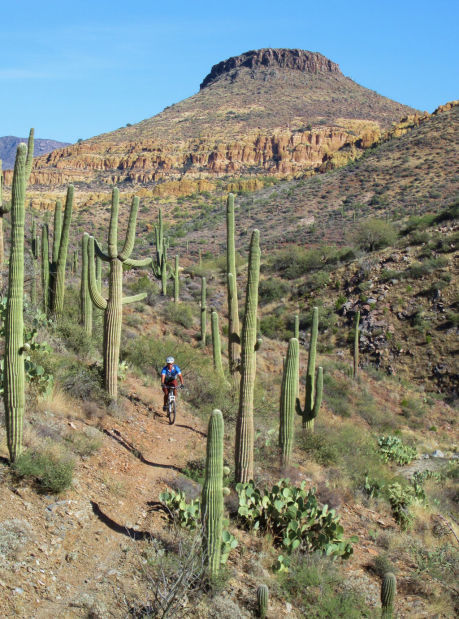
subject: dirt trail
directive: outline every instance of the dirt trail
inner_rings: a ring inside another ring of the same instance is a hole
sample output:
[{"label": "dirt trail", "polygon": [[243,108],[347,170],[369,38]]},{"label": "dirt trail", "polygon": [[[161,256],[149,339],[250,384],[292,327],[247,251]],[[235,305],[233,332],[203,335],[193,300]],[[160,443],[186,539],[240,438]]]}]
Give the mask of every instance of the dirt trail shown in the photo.
[{"label": "dirt trail", "polygon": [[[205,425],[190,414],[185,403],[179,400],[176,425],[170,426],[162,409],[162,394],[158,389],[144,388],[132,377],[126,386],[129,395],[121,418],[106,417],[100,426],[104,444],[89,460],[79,462],[72,489],[58,497],[40,495],[25,485],[16,490],[12,484],[0,485],[0,499],[2,506],[2,521],[14,528],[14,521],[26,522],[28,532],[21,547],[0,560],[0,617],[22,616],[42,618],[55,617],[87,617],[89,611],[101,616],[124,616],[128,608],[124,601],[124,592],[142,597],[126,556],[136,550],[136,545],[160,532],[164,525],[160,513],[151,510],[160,493],[193,456],[203,455],[205,448]],[[68,422],[73,431],[82,430],[87,422],[76,418]]]}]

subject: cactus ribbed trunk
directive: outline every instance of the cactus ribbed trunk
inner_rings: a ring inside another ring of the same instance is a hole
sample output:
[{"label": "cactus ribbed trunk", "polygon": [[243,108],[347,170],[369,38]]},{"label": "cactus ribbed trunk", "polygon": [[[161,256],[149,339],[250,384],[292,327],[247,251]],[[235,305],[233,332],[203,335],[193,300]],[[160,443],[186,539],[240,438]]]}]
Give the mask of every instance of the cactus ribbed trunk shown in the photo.
[{"label": "cactus ribbed trunk", "polygon": [[291,338],[289,342],[286,361],[285,362],[281,389],[280,410],[279,443],[281,458],[281,465],[288,467],[293,447],[295,407],[297,395],[298,377],[299,344],[297,338]]},{"label": "cactus ribbed trunk", "polygon": [[11,250],[9,264],[8,295],[5,326],[4,383],[4,405],[8,448],[11,462],[15,461],[22,451],[23,420],[25,403],[25,375],[23,349],[23,300],[24,278],[24,234],[27,148],[25,144],[19,144],[17,151],[13,177],[12,194],[11,223]]},{"label": "cactus ribbed trunk", "polygon": [[92,335],[92,323],[93,305],[89,293],[89,285],[88,281],[89,277],[88,252],[88,236],[83,234],[82,241],[82,261],[80,291],[80,299],[81,323],[85,331],[88,335]]},{"label": "cactus ribbed trunk", "polygon": [[224,425],[222,413],[218,410],[214,410],[210,417],[208,426],[205,477],[202,492],[203,548],[208,563],[210,575],[213,580],[217,576],[220,568],[224,503],[223,496],[223,451]]},{"label": "cactus ribbed trunk", "polygon": [[60,200],[57,200],[55,206],[54,217],[53,236],[51,260],[49,266],[49,283],[48,306],[50,312],[54,311],[55,303],[54,298],[56,285],[57,267],[58,258],[61,234],[62,230],[62,205]]},{"label": "cactus ribbed trunk", "polygon": [[179,288],[180,284],[179,279],[179,257],[177,254],[175,257],[174,282],[174,302],[177,303],[179,302]]},{"label": "cactus ribbed trunk", "polygon": [[383,619],[392,619],[393,613],[394,601],[396,593],[396,578],[394,574],[390,572],[384,574],[381,586],[381,594],[382,616]]},{"label": "cactus ribbed trunk", "polygon": [[356,379],[358,375],[359,361],[359,331],[360,315],[360,311],[357,311],[355,321],[354,345],[353,366],[353,378]]},{"label": "cactus ribbed trunk", "polygon": [[122,320],[122,264],[116,257],[110,261],[109,289],[109,293],[106,310],[104,316],[104,376],[105,388],[112,399],[117,399],[117,382]]},{"label": "cactus ribbed trunk", "polygon": [[235,476],[236,482],[249,482],[253,477],[253,449],[254,437],[253,414],[253,403],[256,366],[258,290],[260,264],[259,231],[254,229],[251,239],[249,255],[248,277],[246,293],[245,311],[241,337],[241,373],[239,405],[236,429],[235,468]]},{"label": "cactus ribbed trunk", "polygon": [[64,215],[64,219],[60,237],[58,252],[57,256],[56,275],[54,284],[55,288],[53,296],[53,311],[58,318],[62,316],[64,305],[65,283],[65,275],[69,238],[69,231],[71,220],[73,204],[74,189],[73,185],[69,185],[68,187]]},{"label": "cactus ribbed trunk", "polygon": [[212,341],[213,355],[213,361],[214,367],[216,374],[222,378],[224,378],[224,374],[222,362],[221,349],[221,343],[219,327],[218,315],[216,311],[212,311],[211,316]]},{"label": "cactus ribbed trunk", "polygon": [[267,586],[268,585],[259,585],[257,589],[257,596],[258,616],[261,619],[266,619],[268,610],[269,598],[269,590]]},{"label": "cactus ribbed trunk", "polygon": [[4,215],[10,210],[10,206],[3,205],[3,192],[4,178],[2,168],[2,162],[0,158],[0,282],[1,284],[2,271],[4,264],[4,240],[3,219]]},{"label": "cactus ribbed trunk", "polygon": [[318,332],[318,308],[314,306],[312,320],[309,355],[306,376],[306,382],[305,405],[302,411],[299,400],[296,400],[296,410],[298,414],[302,416],[302,426],[304,430],[312,432],[314,429],[314,421],[317,415],[321,405],[323,392],[323,371],[322,366],[318,368],[316,377],[315,365],[316,361],[316,351]]},{"label": "cactus ribbed trunk", "polygon": [[41,256],[41,270],[42,292],[42,303],[43,311],[47,314],[49,307],[49,258],[49,235],[48,224],[44,224],[42,227]]},{"label": "cactus ribbed trunk", "polygon": [[201,340],[200,338],[201,347],[205,347],[206,343],[207,319],[206,291],[206,278],[202,276],[201,281],[201,304],[200,308],[201,324]]},{"label": "cactus ribbed trunk", "polygon": [[227,277],[228,315],[228,356],[230,373],[234,375],[238,368],[240,353],[240,330],[238,304],[236,271],[234,234],[235,230],[234,207],[234,195],[229,193],[227,201]]}]

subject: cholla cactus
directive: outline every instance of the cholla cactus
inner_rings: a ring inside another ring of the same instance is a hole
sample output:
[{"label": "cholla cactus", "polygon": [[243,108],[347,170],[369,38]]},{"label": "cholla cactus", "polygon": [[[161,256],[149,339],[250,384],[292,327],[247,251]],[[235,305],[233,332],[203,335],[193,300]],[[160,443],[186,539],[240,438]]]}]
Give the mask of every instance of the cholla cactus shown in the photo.
[{"label": "cholla cactus", "polygon": [[236,482],[249,482],[253,477],[253,450],[254,438],[253,415],[253,403],[256,367],[256,353],[262,340],[257,339],[257,325],[258,291],[260,264],[259,231],[255,229],[252,234],[249,253],[248,275],[244,319],[240,341],[241,345],[241,360],[240,369],[241,375],[239,405],[236,428],[235,465],[235,476]]},{"label": "cholla cactus", "polygon": [[299,399],[296,400],[296,407],[297,413],[302,417],[302,421],[303,428],[312,432],[314,429],[314,421],[317,415],[321,405],[323,392],[323,368],[319,367],[317,373],[317,380],[315,374],[316,348],[317,344],[318,328],[318,308],[314,306],[311,330],[310,346],[306,376],[306,383],[305,406],[302,410]]},{"label": "cholla cactus", "polygon": [[[146,293],[142,293],[129,297],[122,297],[122,281],[123,265],[134,267],[147,266],[151,264],[151,258],[136,260],[130,258],[134,245],[136,221],[139,202],[137,197],[133,198],[125,241],[122,251],[118,251],[118,226],[119,192],[115,187],[112,194],[112,203],[108,242],[108,253],[104,253],[93,237],[89,237],[88,242],[89,276],[89,290],[91,298],[95,306],[104,312],[104,385],[111,399],[116,400],[118,391],[117,385],[122,322],[122,305],[142,300],[146,297]],[[109,288],[108,300],[103,297],[97,285],[95,267],[95,250],[102,260],[110,263]]]},{"label": "cholla cactus", "polygon": [[297,338],[291,338],[289,342],[286,360],[284,366],[283,377],[281,389],[280,412],[279,439],[279,444],[281,455],[281,465],[286,467],[289,463],[293,446],[295,407],[297,393],[298,377],[298,372],[299,344]]},{"label": "cholla cactus", "polygon": [[11,223],[11,250],[9,264],[8,293],[5,326],[4,383],[4,401],[7,441],[10,459],[13,463],[22,451],[23,420],[25,403],[25,381],[23,327],[24,252],[25,193],[26,189],[26,166],[27,148],[25,144],[19,144],[17,151],[13,177],[12,192]]},{"label": "cholla cactus", "polygon": [[258,586],[257,591],[257,604],[258,616],[262,619],[266,619],[267,615],[268,608],[269,602],[269,590],[267,585],[263,584]]}]

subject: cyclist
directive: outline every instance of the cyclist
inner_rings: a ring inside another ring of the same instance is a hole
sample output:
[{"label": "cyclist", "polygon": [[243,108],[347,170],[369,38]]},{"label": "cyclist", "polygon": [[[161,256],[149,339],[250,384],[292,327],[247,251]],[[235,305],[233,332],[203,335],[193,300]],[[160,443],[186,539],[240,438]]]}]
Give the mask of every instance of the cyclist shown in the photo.
[{"label": "cyclist", "polygon": [[181,383],[181,387],[184,387],[183,379],[180,368],[174,363],[174,359],[171,355],[166,358],[166,366],[162,369],[161,374],[161,381],[162,389],[164,393],[163,411],[167,411],[168,407],[168,403],[169,387],[172,386],[177,388],[177,376]]}]

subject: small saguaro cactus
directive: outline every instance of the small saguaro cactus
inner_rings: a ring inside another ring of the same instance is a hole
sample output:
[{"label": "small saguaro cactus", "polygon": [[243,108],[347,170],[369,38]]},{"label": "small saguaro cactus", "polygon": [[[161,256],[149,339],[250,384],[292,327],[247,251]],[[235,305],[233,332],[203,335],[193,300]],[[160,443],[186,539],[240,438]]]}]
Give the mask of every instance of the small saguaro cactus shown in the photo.
[{"label": "small saguaro cactus", "polygon": [[69,232],[71,220],[73,204],[74,189],[73,185],[69,185],[67,191],[66,203],[65,203],[63,223],[62,225],[57,256],[57,260],[55,269],[55,278],[53,283],[54,287],[52,295],[53,303],[51,309],[58,318],[62,315],[64,307],[65,281],[65,274],[68,248],[69,238]]},{"label": "small saguaro cactus", "polygon": [[72,274],[74,275],[77,273],[78,269],[78,250],[74,250],[73,255],[72,263],[71,268]]},{"label": "small saguaro cactus", "polygon": [[200,305],[201,325],[201,334],[200,341],[201,347],[205,347],[206,343],[207,329],[207,316],[206,293],[206,278],[202,276],[201,281],[201,301]]},{"label": "small saguaro cactus", "polygon": [[252,234],[249,253],[248,276],[246,292],[245,310],[242,331],[240,339],[241,347],[241,359],[240,370],[241,374],[239,404],[236,428],[235,463],[235,481],[243,483],[250,481],[253,477],[253,456],[254,442],[253,403],[256,368],[256,351],[260,348],[261,340],[257,338],[257,325],[258,291],[260,264],[259,231],[255,229]]},{"label": "small saguaro cactus", "polygon": [[158,223],[155,227],[155,232],[156,254],[156,264],[159,265],[161,261],[161,257],[163,250],[163,245],[164,237],[163,230],[162,211],[163,210],[159,209],[158,216]]},{"label": "small saguaro cactus", "polygon": [[318,330],[318,308],[314,306],[311,330],[310,345],[307,369],[306,374],[306,384],[305,405],[303,411],[298,397],[296,401],[296,411],[302,418],[302,424],[303,428],[312,432],[314,429],[314,421],[317,415],[321,405],[323,392],[323,371],[322,366],[318,368],[316,377],[315,371],[316,353]]},{"label": "small saguaro cactus", "polygon": [[[122,305],[142,300],[146,297],[146,293],[142,293],[129,297],[122,297],[122,281],[123,265],[134,267],[147,266],[151,264],[151,258],[137,260],[130,258],[135,242],[135,230],[139,200],[138,196],[133,198],[123,250],[118,251],[118,227],[119,193],[118,189],[114,188],[112,194],[112,202],[108,241],[108,253],[104,253],[94,238],[89,236],[88,245],[89,273],[89,290],[91,298],[95,306],[104,312],[104,386],[112,400],[117,400],[118,388],[117,384],[122,321]],[[95,250],[102,260],[110,263],[109,286],[108,300],[103,297],[97,285],[95,267]]]},{"label": "small saguaro cactus", "polygon": [[381,586],[381,594],[382,616],[383,619],[391,619],[393,615],[394,601],[396,593],[396,578],[394,574],[390,572],[384,574]]},{"label": "small saguaro cactus", "polygon": [[26,172],[26,183],[28,183],[30,179],[31,172],[33,164],[34,146],[34,128],[31,128],[29,132],[28,142],[27,147]]},{"label": "small saguaro cactus", "polygon": [[213,580],[217,576],[220,568],[221,558],[222,535],[224,502],[223,498],[226,490],[223,485],[224,466],[223,455],[224,424],[222,414],[220,410],[215,409],[211,414],[208,427],[206,457],[205,478],[202,491],[202,496],[203,548],[208,563],[210,575]]},{"label": "small saguaro cactus", "polygon": [[360,311],[357,311],[355,319],[355,323],[354,328],[355,328],[354,339],[354,347],[353,354],[354,352],[353,361],[353,378],[356,379],[358,374],[359,362],[359,331],[360,315]]},{"label": "small saguaro cactus", "polygon": [[228,356],[230,373],[233,374],[237,371],[237,367],[240,354],[240,331],[237,290],[234,233],[235,228],[234,211],[234,195],[230,193],[227,199],[227,284],[228,310]]},{"label": "small saguaro cactus", "polygon": [[213,349],[213,362],[214,368],[218,376],[224,379],[224,373],[222,363],[221,348],[221,344],[219,327],[218,314],[214,309],[211,314],[212,347]]},{"label": "small saguaro cactus", "polygon": [[82,237],[81,248],[82,246],[82,257],[80,291],[80,321],[85,331],[88,335],[92,335],[92,314],[93,304],[89,292],[89,276],[88,243],[89,237],[85,233]]},{"label": "small saguaro cactus", "polygon": [[174,301],[175,303],[179,303],[180,298],[180,289],[179,266],[179,255],[176,255],[175,258],[174,271],[172,275],[174,282]]},{"label": "small saguaro cactus", "polygon": [[286,467],[289,463],[293,446],[295,407],[297,395],[298,373],[299,344],[297,338],[291,338],[289,341],[287,356],[284,366],[283,376],[281,389],[280,410],[279,443],[281,457],[281,465]]},{"label": "small saguaro cactus", "polygon": [[258,616],[262,619],[266,619],[268,610],[269,600],[269,590],[267,585],[263,584],[258,586],[257,591],[257,604]]},{"label": "small saguaro cactus", "polygon": [[156,252],[157,254],[157,263],[152,259],[151,264],[154,276],[161,281],[161,294],[166,297],[167,293],[167,281],[170,276],[170,268],[167,263],[167,242],[165,238],[162,239],[162,248],[160,253]]},{"label": "small saguaro cactus", "polygon": [[25,378],[23,329],[24,247],[24,237],[27,147],[22,143],[18,145],[13,176],[11,208],[11,250],[9,264],[8,289],[5,328],[4,379],[4,401],[7,442],[11,462],[15,461],[22,451],[23,420],[25,404]]}]

